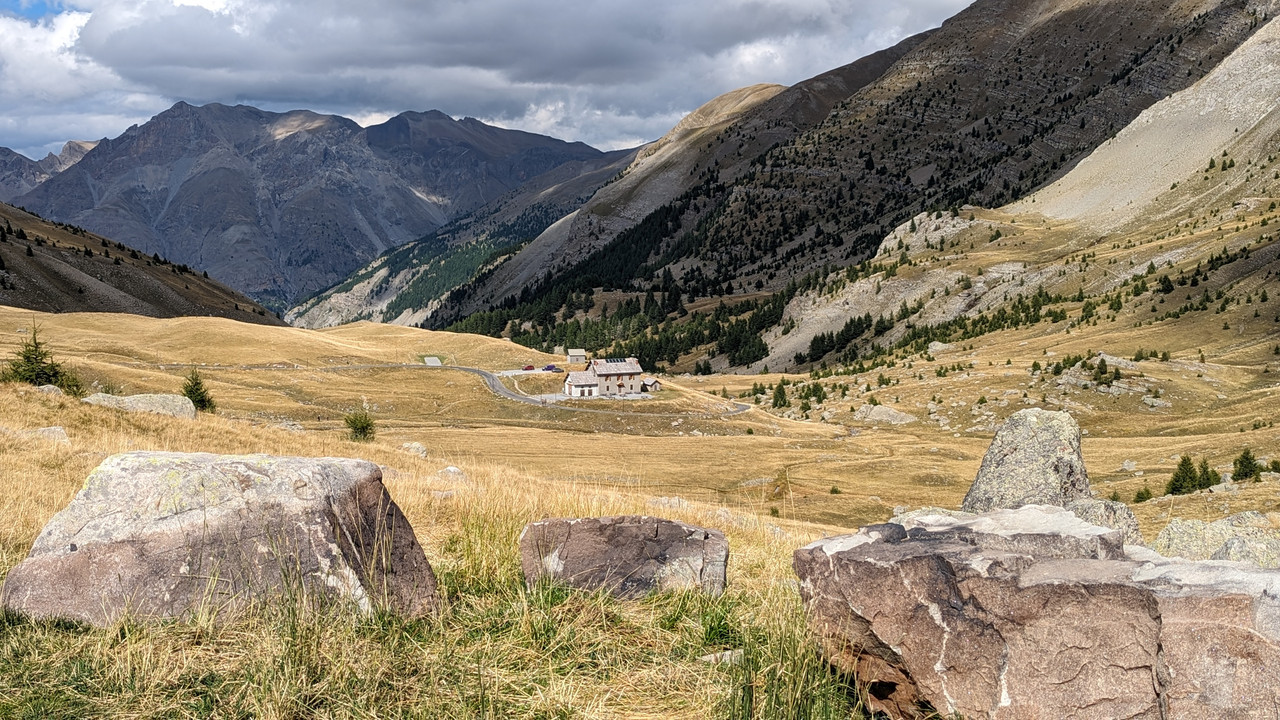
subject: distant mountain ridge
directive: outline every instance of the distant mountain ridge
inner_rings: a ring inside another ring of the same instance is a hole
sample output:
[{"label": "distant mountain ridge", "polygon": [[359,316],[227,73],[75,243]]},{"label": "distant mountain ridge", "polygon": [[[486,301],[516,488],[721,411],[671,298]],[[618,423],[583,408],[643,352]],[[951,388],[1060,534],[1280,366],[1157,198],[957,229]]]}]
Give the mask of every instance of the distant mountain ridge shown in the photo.
[{"label": "distant mountain ridge", "polygon": [[158,317],[195,316],[217,316],[245,322],[272,325],[284,324],[275,315],[246,296],[211,279],[198,270],[156,255],[149,256],[127,246],[84,231],[76,226],[52,222],[0,202],[0,305],[50,312],[116,312]]},{"label": "distant mountain ridge", "polygon": [[0,147],[0,202],[9,202],[14,198],[27,192],[54,175],[72,166],[97,145],[97,141],[67,141],[58,155],[51,153],[37,162],[7,148]]},{"label": "distant mountain ridge", "polygon": [[456,121],[439,111],[404,113],[367,129],[346,118],[303,111],[273,113],[246,106],[207,105],[200,107],[180,103],[116,138],[104,140],[63,172],[56,173],[11,201],[47,217],[74,224],[177,262],[197,267],[279,310],[339,281],[385,250],[423,236],[564,163],[600,161],[606,154],[585,145],[487,125],[471,118]]}]

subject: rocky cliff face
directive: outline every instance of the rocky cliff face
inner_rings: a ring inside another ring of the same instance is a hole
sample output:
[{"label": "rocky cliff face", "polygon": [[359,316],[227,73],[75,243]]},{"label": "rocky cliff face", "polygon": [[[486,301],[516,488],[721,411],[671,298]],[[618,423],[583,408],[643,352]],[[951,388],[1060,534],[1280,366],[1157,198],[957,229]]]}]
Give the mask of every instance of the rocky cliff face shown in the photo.
[{"label": "rocky cliff face", "polygon": [[52,219],[73,223],[170,260],[194,266],[274,307],[284,307],[335,283],[386,250],[417,238],[564,163],[597,159],[603,154],[585,145],[491,127],[473,119],[456,121],[439,112],[406,113],[366,130],[349,119],[303,111],[272,113],[244,106],[178,104],[141,126],[135,126],[116,139],[105,140],[74,165],[14,201]]},{"label": "rocky cliff face", "polygon": [[6,202],[31,190],[54,175],[72,166],[97,145],[97,142],[77,141],[68,141],[58,155],[49,152],[41,161],[34,161],[7,148],[0,148],[0,202]]}]

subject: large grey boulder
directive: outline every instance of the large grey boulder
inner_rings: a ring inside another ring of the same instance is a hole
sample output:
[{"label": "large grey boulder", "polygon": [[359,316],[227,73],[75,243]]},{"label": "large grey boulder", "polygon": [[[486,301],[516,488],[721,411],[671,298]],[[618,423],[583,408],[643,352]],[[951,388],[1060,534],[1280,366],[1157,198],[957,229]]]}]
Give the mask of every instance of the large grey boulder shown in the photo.
[{"label": "large grey boulder", "polygon": [[1264,514],[1254,511],[1246,511],[1211,523],[1195,520],[1173,519],[1163,529],[1152,544],[1153,549],[1163,555],[1191,560],[1215,559],[1251,562],[1269,568],[1280,567],[1280,560],[1275,549],[1280,546],[1280,530]]},{"label": "large grey boulder", "polygon": [[127,613],[139,617],[182,617],[203,608],[220,609],[299,592],[341,598],[364,608],[382,606],[413,617],[433,612],[439,604],[435,578],[411,527],[384,487],[377,465],[352,459],[134,452],[110,457],[94,470],[69,506],[55,515],[38,536],[27,559],[10,571],[0,592],[2,605],[38,617],[63,617],[98,625],[110,624]]},{"label": "large grey boulder", "polygon": [[714,596],[724,592],[729,543],[722,532],[649,516],[618,516],[611,517],[542,520],[526,526],[519,540],[522,569],[527,583],[531,586],[545,578],[588,590],[604,589],[621,598],[638,598],[654,591],[698,589]]},{"label": "large grey boulder", "polygon": [[146,394],[127,396],[118,396],[102,393],[95,393],[83,399],[83,403],[117,409],[129,412],[145,412],[189,419],[196,419],[196,410],[192,401],[183,395],[167,394]]},{"label": "large grey boulder", "polygon": [[1080,428],[1070,414],[1033,408],[1020,411],[1012,415],[997,433],[983,459],[978,474],[963,501],[962,508],[965,512],[981,513],[1000,508],[1015,508],[1030,504],[1043,504],[1063,507],[1072,501],[1091,497],[1089,481],[1081,453]]},{"label": "large grey boulder", "polygon": [[1142,547],[1127,556],[1121,531],[1089,525],[1065,510],[1046,506],[1028,506],[966,518],[932,514],[862,529],[858,534],[822,539],[795,552],[794,565],[812,628],[828,661],[854,674],[868,690],[873,708],[896,718],[925,717],[927,705],[946,717],[955,714],[968,718],[1146,718],[1155,719],[1275,718],[1280,702],[1280,572],[1247,569],[1231,563],[1197,563],[1165,559]]}]

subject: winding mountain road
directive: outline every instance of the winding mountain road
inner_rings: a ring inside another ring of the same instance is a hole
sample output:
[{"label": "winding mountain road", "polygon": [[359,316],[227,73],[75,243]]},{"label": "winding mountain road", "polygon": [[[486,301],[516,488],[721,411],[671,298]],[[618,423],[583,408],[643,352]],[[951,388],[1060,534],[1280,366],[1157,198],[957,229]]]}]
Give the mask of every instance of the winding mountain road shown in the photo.
[{"label": "winding mountain road", "polygon": [[[506,387],[498,376],[491,372],[477,368],[456,365],[428,366],[415,366],[416,367],[428,367],[432,369],[452,370],[466,372],[481,377],[489,389],[496,395],[520,403],[542,407],[553,407],[564,410],[601,414],[661,417],[686,417],[687,413],[652,413],[616,410],[610,410],[562,405],[555,402],[548,402],[544,399],[520,394]],[[730,417],[747,412],[753,406],[733,401],[734,409],[719,413],[695,413],[705,417]]]},{"label": "winding mountain road", "polygon": [[[532,406],[595,414],[659,417],[730,417],[742,414],[752,409],[752,405],[731,401],[734,409],[722,412],[674,413],[639,412],[611,409],[587,408],[560,404],[541,397],[525,395],[514,391],[504,385],[497,374],[483,369],[465,366],[447,365],[432,366],[414,363],[390,363],[386,364],[359,364],[324,367],[299,367],[280,365],[200,366],[204,369],[213,370],[221,368],[254,371],[272,371],[311,370],[325,372],[377,369],[417,369],[457,371],[479,376],[493,394],[511,401]],[[191,364],[157,364],[129,363],[128,365],[158,367],[164,369],[187,369]]]}]

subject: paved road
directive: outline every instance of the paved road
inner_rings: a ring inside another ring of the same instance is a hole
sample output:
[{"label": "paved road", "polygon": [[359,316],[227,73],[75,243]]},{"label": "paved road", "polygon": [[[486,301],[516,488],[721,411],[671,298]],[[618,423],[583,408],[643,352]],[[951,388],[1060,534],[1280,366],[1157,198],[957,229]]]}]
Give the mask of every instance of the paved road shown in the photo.
[{"label": "paved road", "polygon": [[[477,368],[453,365],[431,366],[423,364],[394,364],[371,364],[339,365],[324,367],[296,367],[283,365],[199,366],[209,370],[230,368],[241,370],[267,371],[308,370],[328,372],[373,369],[406,369],[449,370],[469,373],[480,377],[491,392],[500,397],[523,404],[569,411],[613,415],[624,415],[680,418],[695,415],[706,417],[730,417],[747,412],[754,406],[733,401],[734,410],[717,413],[653,413],[578,407],[549,402],[542,398],[524,395],[509,389],[495,373]],[[163,364],[148,366],[176,369],[190,368],[191,364]],[[138,366],[146,365],[142,363],[129,363]]]}]

